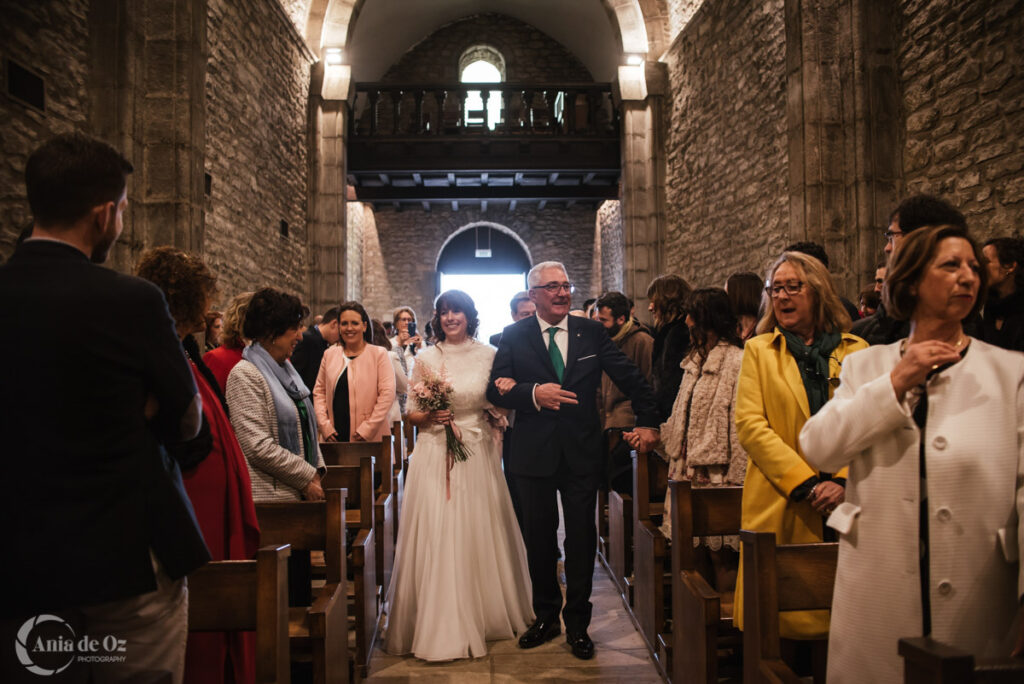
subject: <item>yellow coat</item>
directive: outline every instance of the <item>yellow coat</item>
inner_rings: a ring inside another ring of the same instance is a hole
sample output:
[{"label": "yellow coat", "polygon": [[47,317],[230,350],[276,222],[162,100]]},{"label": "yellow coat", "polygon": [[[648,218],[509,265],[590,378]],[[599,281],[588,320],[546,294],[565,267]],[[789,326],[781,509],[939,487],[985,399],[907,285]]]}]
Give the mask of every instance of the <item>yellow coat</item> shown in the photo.
[{"label": "yellow coat", "polygon": [[[778,328],[773,332],[760,335],[747,341],[738,383],[735,413],[739,441],[749,456],[742,501],[742,524],[744,529],[775,532],[778,544],[821,542],[823,538],[823,518],[807,502],[793,503],[788,498],[793,489],[819,472],[807,463],[800,451],[798,436],[804,424],[810,416],[809,404],[796,361],[786,348],[786,340]],[[787,612],[780,616],[780,633],[782,637],[810,639],[828,636],[828,611]],[[845,333],[830,359],[829,377],[839,377],[842,359],[849,354],[867,347],[867,343],[858,337]],[[742,596],[742,558],[736,587],[734,621],[738,629],[743,627]],[[847,469],[843,468],[836,476],[846,477]]]}]

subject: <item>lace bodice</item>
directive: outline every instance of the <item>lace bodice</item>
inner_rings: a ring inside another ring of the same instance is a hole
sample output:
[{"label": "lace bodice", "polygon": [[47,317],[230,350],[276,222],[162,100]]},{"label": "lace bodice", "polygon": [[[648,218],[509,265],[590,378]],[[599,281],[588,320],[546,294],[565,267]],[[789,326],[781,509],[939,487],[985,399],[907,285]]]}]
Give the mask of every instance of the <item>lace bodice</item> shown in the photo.
[{"label": "lace bodice", "polygon": [[446,373],[455,391],[453,397],[453,409],[458,423],[465,418],[476,417],[478,413],[490,407],[485,395],[495,351],[492,347],[475,340],[469,340],[456,346],[441,342],[425,350],[417,355],[417,362],[414,368],[412,383],[417,382],[422,376],[423,366]]}]

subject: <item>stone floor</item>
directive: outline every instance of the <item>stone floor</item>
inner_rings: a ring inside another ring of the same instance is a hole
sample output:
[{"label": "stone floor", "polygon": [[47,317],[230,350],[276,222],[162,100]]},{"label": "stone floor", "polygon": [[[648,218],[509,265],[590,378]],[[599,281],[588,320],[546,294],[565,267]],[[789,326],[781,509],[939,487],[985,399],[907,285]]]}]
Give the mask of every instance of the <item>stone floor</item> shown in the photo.
[{"label": "stone floor", "polygon": [[631,684],[661,684],[663,680],[658,673],[614,586],[601,566],[595,563],[592,622],[589,633],[597,648],[593,660],[583,661],[574,658],[563,638],[556,639],[540,647],[527,651],[519,649],[514,640],[491,642],[489,654],[481,658],[443,663],[429,663],[410,657],[389,656],[377,648],[372,660],[368,682],[372,684],[396,684],[408,682],[451,683],[504,683],[547,681],[552,682],[627,682]]},{"label": "stone floor", "polygon": [[[515,640],[491,642],[486,656],[475,659],[438,663],[429,663],[410,657],[389,656],[380,650],[379,643],[372,659],[368,682],[372,684],[398,684],[408,682],[437,684],[446,683],[497,683],[508,684],[543,681],[554,682],[577,682],[581,681],[638,684],[659,684],[663,682],[630,618],[616,589],[603,567],[595,561],[592,599],[593,609],[589,634],[595,643],[596,652],[593,659],[584,661],[574,658],[563,636],[535,649],[523,650],[518,648]],[[559,542],[563,540],[563,530],[559,529]]]}]

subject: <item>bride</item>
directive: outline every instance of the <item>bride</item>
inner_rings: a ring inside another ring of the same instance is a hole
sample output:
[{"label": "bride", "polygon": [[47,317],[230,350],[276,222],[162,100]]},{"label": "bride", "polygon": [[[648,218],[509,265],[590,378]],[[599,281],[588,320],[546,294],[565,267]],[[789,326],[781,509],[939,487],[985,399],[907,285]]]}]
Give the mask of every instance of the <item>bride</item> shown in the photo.
[{"label": "bride", "polygon": [[[444,373],[454,388],[451,411],[415,411],[411,392],[408,418],[420,431],[410,462],[394,569],[389,596],[385,650],[391,654],[410,654],[431,662],[486,655],[486,641],[513,638],[533,623],[532,594],[524,545],[501,469],[500,442],[485,394],[495,350],[474,339],[479,321],[473,301],[465,292],[450,290],[437,297],[432,325],[440,342],[418,354],[411,386],[431,372]],[[445,424],[453,425],[470,453],[468,459],[448,465]]]}]

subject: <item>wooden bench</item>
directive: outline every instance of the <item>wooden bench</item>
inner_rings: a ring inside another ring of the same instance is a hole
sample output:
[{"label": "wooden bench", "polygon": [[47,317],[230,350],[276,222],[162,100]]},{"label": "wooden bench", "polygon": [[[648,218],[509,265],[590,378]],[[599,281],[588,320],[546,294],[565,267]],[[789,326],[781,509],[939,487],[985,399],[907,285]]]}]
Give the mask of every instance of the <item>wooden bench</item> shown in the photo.
[{"label": "wooden bench", "polygon": [[288,631],[288,614],[287,559],[291,553],[288,545],[262,547],[257,552],[255,560],[239,560],[211,562],[188,575],[188,626],[190,632],[255,630],[255,672],[257,684],[290,684],[290,655]]},{"label": "wooden bench", "polygon": [[[633,460],[634,578],[633,615],[649,650],[666,675],[672,670],[667,662],[670,640],[666,638],[666,601],[671,599],[671,568],[668,557],[668,541],[659,528],[664,511],[664,501],[668,483],[668,464],[656,453],[639,454],[634,451],[631,455]],[[659,648],[659,643],[666,645]]]},{"label": "wooden bench", "polygon": [[[355,537],[351,543],[351,573],[353,578],[347,595],[351,601],[355,628],[355,641],[354,670],[359,677],[365,678],[377,633],[380,601],[380,588],[376,580],[375,537],[371,504],[373,500],[372,467],[368,460],[354,466],[328,466],[322,482],[325,489],[332,488],[347,489],[350,505],[354,504],[360,518],[357,522],[346,521],[346,528],[355,531]],[[354,512],[351,508],[346,511],[346,516]]]},{"label": "wooden bench", "polygon": [[693,488],[689,481],[670,481],[668,485],[671,502],[671,520],[672,536],[677,541],[670,546],[671,570],[672,631],[671,640],[671,681],[713,684],[719,682],[718,649],[724,647],[739,650],[742,646],[742,635],[732,624],[733,593],[722,594],[712,588],[698,570],[693,544],[689,540],[695,537],[738,534],[741,526],[742,487]]},{"label": "wooden bench", "polygon": [[260,503],[256,505],[262,541],[272,544],[288,544],[296,550],[322,551],[326,562],[326,580],[324,586],[315,592],[311,606],[290,606],[288,630],[293,660],[312,661],[314,684],[345,684],[349,681],[347,595],[345,539],[345,512],[347,490],[325,488],[325,501]]},{"label": "wooden bench", "polygon": [[[776,545],[774,533],[742,530],[740,534],[743,558],[744,684],[753,684],[763,682],[794,684],[801,681],[781,658],[779,612],[786,611],[826,610],[831,608],[838,553],[838,543],[820,543]],[[815,667],[815,683],[824,681],[824,660]]]},{"label": "wooden bench", "polygon": [[898,643],[899,654],[904,660],[904,684],[1019,684],[1024,681],[1024,659],[1008,657],[994,661],[977,662],[971,654],[927,637],[901,638]]},{"label": "wooden bench", "polygon": [[381,442],[341,442],[320,444],[325,463],[329,465],[358,465],[362,461],[373,463],[373,471],[380,484],[373,506],[374,535],[376,540],[376,574],[382,597],[387,595],[394,561],[394,554],[396,538],[394,522],[395,518],[395,499],[393,491],[394,464],[392,437],[388,434]]},{"label": "wooden bench", "polygon": [[[608,489],[608,538],[607,543],[608,563],[612,579],[628,606],[632,606],[633,602],[632,590],[633,558],[633,507],[632,496]],[[615,448],[622,442],[622,429],[610,429],[605,431],[606,443],[605,457],[606,461]]]},{"label": "wooden bench", "polygon": [[408,451],[403,424],[401,420],[392,422],[391,433],[394,446],[393,483],[392,487],[393,495],[394,525],[394,542],[397,543],[402,505],[404,500],[404,492],[405,474],[407,469]]}]

